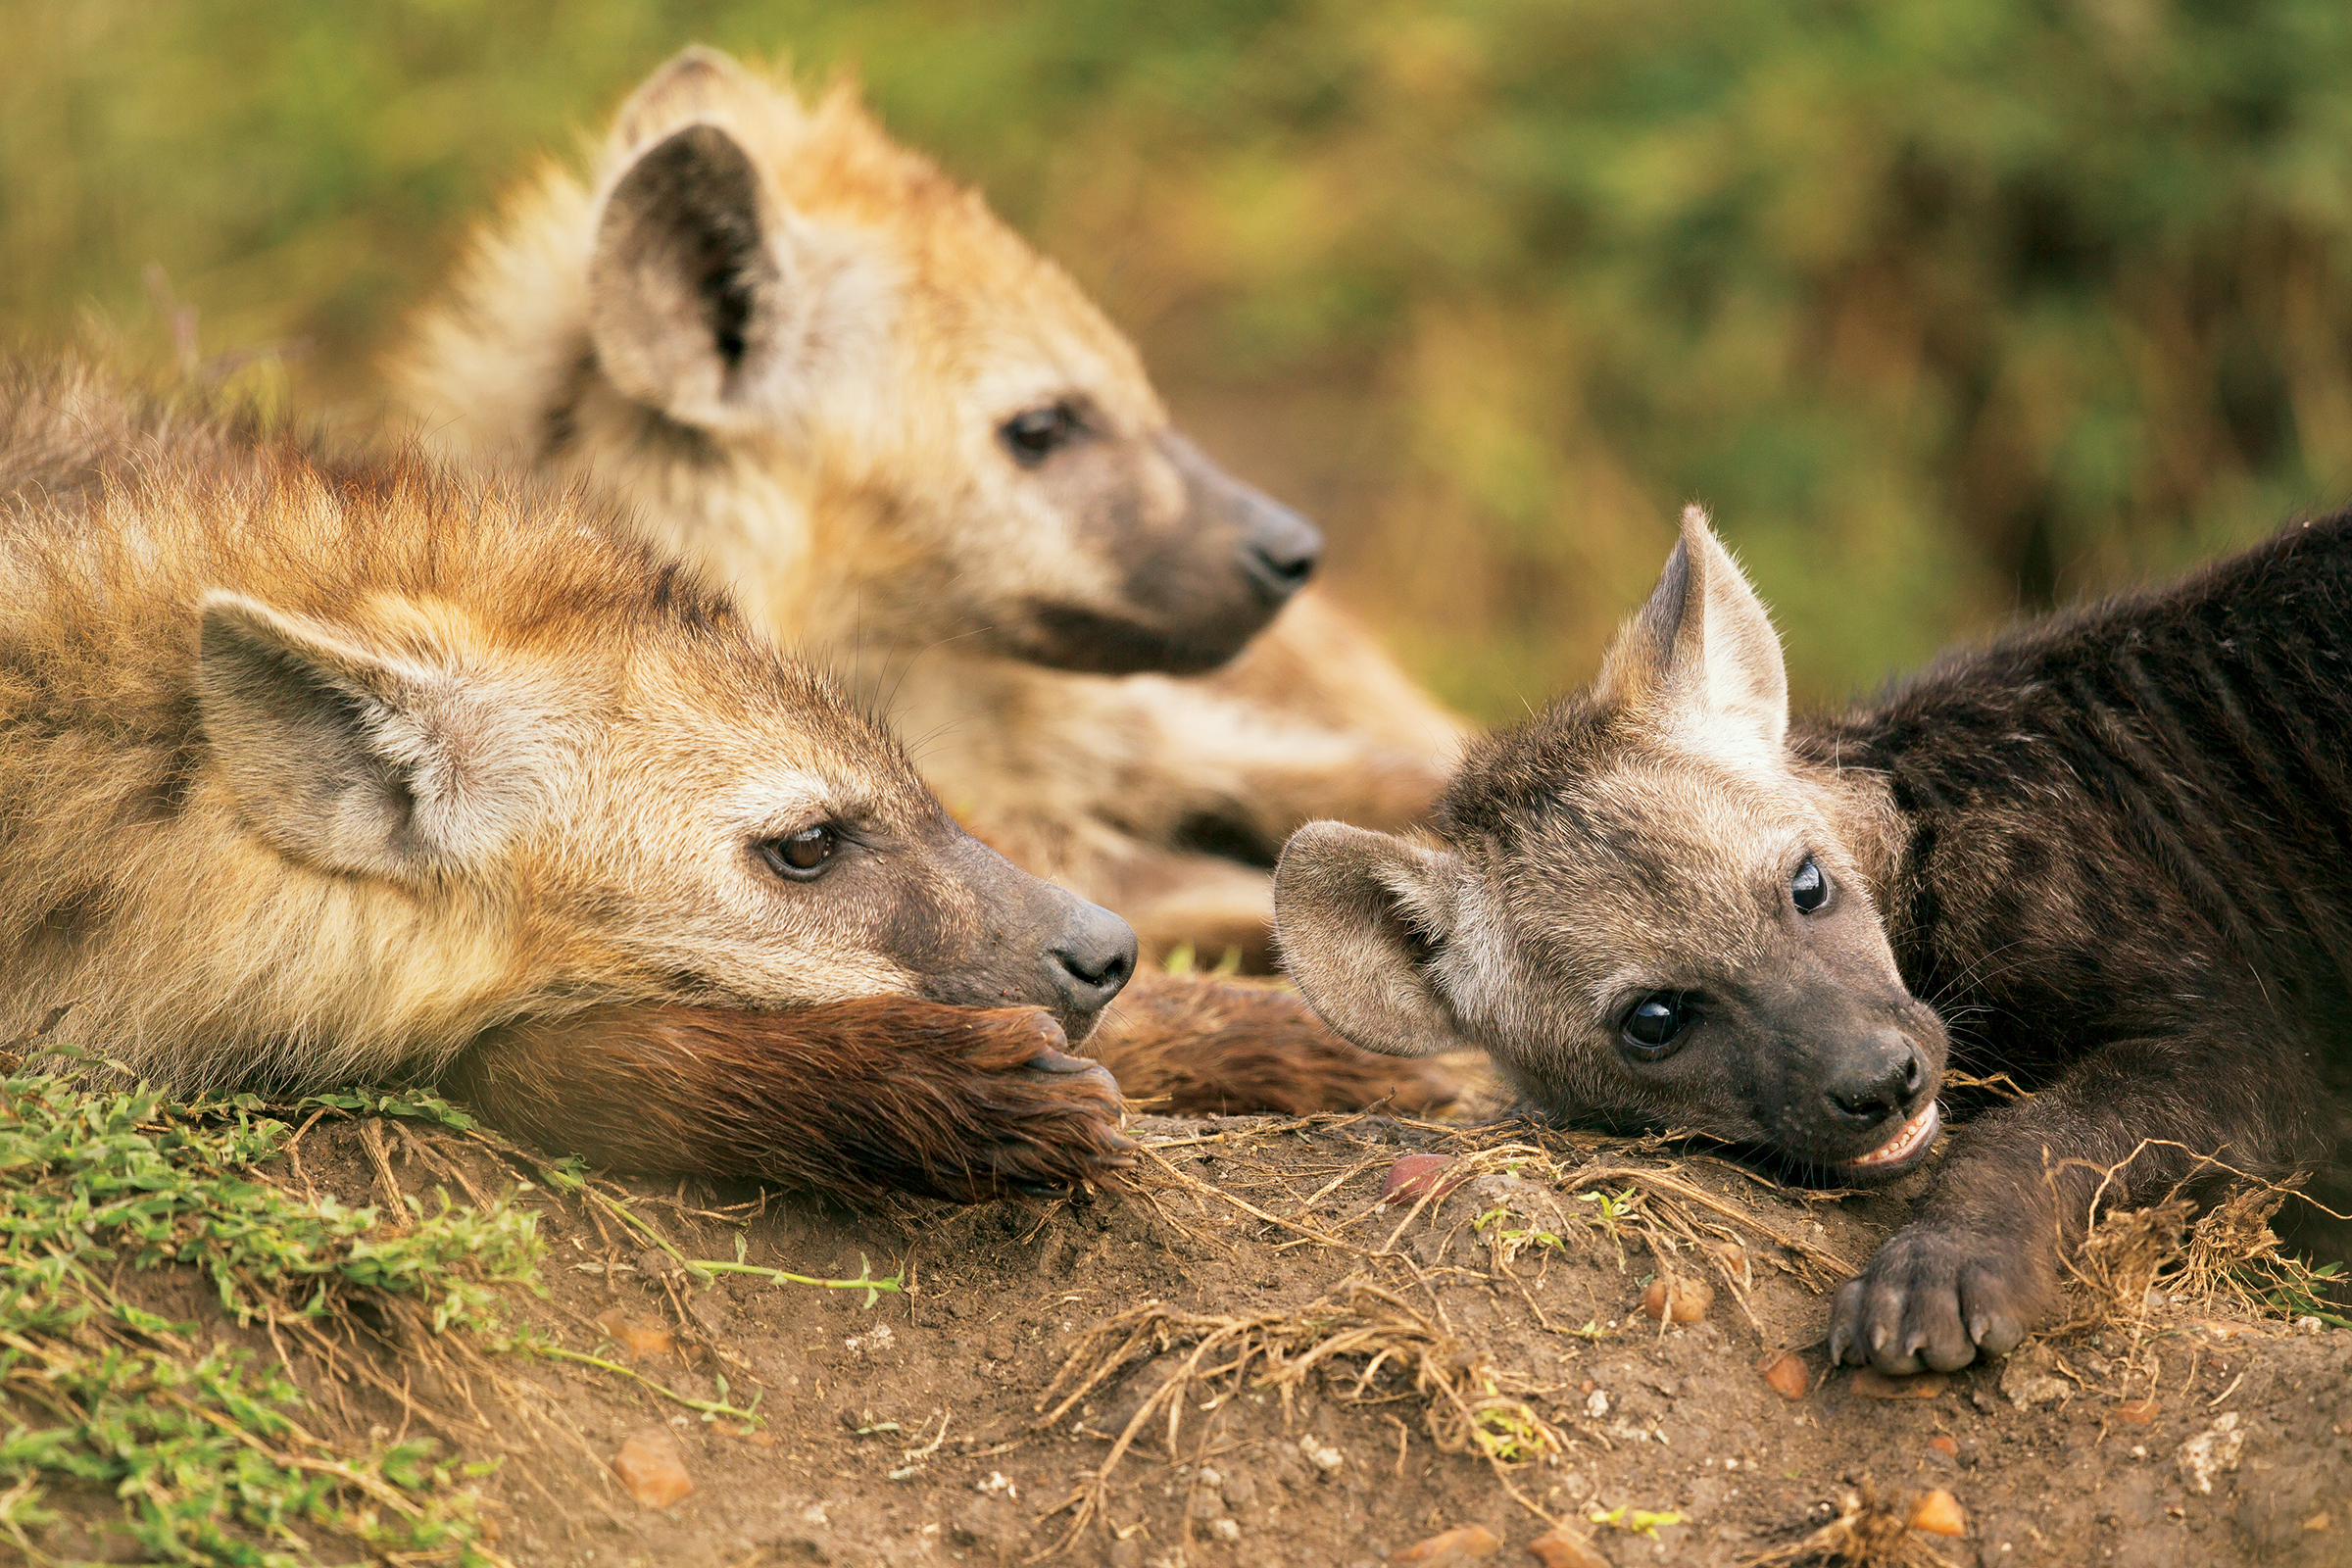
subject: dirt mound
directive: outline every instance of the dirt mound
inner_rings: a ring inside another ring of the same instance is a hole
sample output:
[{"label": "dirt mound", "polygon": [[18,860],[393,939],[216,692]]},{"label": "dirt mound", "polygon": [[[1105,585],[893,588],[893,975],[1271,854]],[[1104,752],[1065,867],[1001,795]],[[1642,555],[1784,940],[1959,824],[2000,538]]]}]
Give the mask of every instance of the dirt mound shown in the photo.
[{"label": "dirt mound", "polygon": [[[421,1355],[392,1328],[291,1359],[318,1419],[381,1443],[432,1435],[444,1455],[498,1462],[468,1484],[492,1535],[475,1560],[551,1564],[1152,1564],[1598,1563],[2352,1564],[2352,1333],[2152,1297],[1986,1367],[1897,1382],[1825,1367],[1826,1294],[1900,1216],[1908,1190],[1846,1198],[1789,1193],[1719,1160],[1650,1147],[1369,1117],[1143,1119],[1139,1189],[1087,1200],[847,1214],[762,1195],[633,1184],[557,1192],[568,1178],[440,1127],[326,1119],[270,1170],[323,1201],[383,1204],[390,1188],[482,1202],[533,1177],[545,1295],[508,1287],[528,1349]],[[122,1276],[116,1288],[220,1344],[273,1352],[270,1323],[239,1326],[178,1264]],[[113,1497],[65,1486],[45,1498],[60,1519],[27,1531],[24,1548],[63,1561],[104,1554]],[[1391,1202],[1382,1194],[1396,1159],[1419,1152],[1448,1158]],[[11,1377],[12,1420],[37,1396]]]}]

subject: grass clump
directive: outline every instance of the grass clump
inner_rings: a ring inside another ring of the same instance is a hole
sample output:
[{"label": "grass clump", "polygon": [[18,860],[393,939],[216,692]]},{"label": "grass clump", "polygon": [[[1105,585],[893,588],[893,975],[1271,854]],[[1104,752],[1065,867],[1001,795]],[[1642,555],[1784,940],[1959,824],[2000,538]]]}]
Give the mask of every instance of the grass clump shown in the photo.
[{"label": "grass clump", "polygon": [[[36,1563],[54,1561],[35,1535],[56,1516],[44,1501],[102,1489],[121,1499],[120,1525],[150,1560],[190,1564],[291,1565],[364,1557],[411,1562],[499,1563],[463,1483],[480,1468],[437,1457],[433,1440],[354,1445],[324,1438],[281,1348],[273,1359],[197,1340],[200,1325],[158,1316],[123,1294],[124,1274],[176,1263],[199,1269],[231,1318],[323,1348],[362,1322],[372,1335],[499,1331],[505,1320],[497,1284],[531,1281],[542,1249],[531,1215],[507,1206],[413,1208],[387,1235],[375,1209],[294,1194],[256,1169],[287,1146],[291,1128],[253,1097],[176,1101],[144,1086],[122,1091],[22,1070],[0,1082],[0,1536]],[[417,1104],[317,1107],[440,1114],[446,1106]]]}]

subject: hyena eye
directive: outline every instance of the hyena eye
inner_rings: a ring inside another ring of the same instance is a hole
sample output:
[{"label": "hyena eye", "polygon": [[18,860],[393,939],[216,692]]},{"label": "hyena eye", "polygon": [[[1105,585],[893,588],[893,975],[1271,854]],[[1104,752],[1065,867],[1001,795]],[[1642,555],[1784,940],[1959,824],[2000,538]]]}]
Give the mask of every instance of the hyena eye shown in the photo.
[{"label": "hyena eye", "polygon": [[1792,902],[1799,912],[1810,913],[1820,908],[1826,901],[1829,890],[1827,877],[1814,859],[1808,857],[1793,875],[1789,885]]},{"label": "hyena eye", "polygon": [[1001,427],[1000,435],[1016,462],[1027,468],[1037,466],[1055,451],[1071,442],[1083,428],[1075,411],[1064,401],[1016,414]]},{"label": "hyena eye", "polygon": [[758,846],[764,860],[778,874],[797,881],[811,880],[825,869],[839,846],[839,834],[830,825],[816,825],[792,834],[763,841]]},{"label": "hyena eye", "polygon": [[1642,997],[1628,1013],[1621,1026],[1621,1034],[1631,1054],[1642,1060],[1657,1060],[1675,1051],[1696,1014],[1687,994],[1659,992]]}]

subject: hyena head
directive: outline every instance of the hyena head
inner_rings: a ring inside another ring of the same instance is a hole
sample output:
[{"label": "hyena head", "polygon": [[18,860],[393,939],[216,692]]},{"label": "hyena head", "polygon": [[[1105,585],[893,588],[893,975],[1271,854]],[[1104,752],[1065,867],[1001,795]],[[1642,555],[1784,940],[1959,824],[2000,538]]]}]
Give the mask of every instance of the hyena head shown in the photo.
[{"label": "hyena head", "polygon": [[923,784],[898,744],[850,708],[819,675],[776,656],[725,607],[631,550],[603,551],[570,529],[498,534],[506,560],[470,564],[509,594],[489,601],[443,557],[443,583],[291,611],[245,592],[215,590],[201,601],[196,684],[209,768],[239,824],[274,850],[278,875],[310,889],[324,878],[407,908],[458,938],[436,946],[478,958],[437,974],[385,975],[387,991],[472,991],[509,1011],[642,999],[759,1008],[896,994],[956,1004],[1045,1006],[1079,1040],[1134,969],[1135,938],[1122,919],[1021,870],[962,832]]},{"label": "hyena head", "polygon": [[399,374],[427,430],[472,455],[590,471],[636,503],[657,542],[710,570],[763,622],[819,643],[962,641],[967,649],[1098,673],[1206,669],[1232,657],[1312,572],[1322,538],[1305,520],[1223,473],[1172,428],[1131,347],[1071,281],[924,160],[893,144],[845,89],[812,108],[714,52],[694,48],[656,73],[621,110],[590,187],[554,172],[485,240],[452,306],[430,315]]},{"label": "hyena head", "polygon": [[1698,1131],[1854,1178],[1888,1177],[1924,1156],[1937,1125],[1934,1100],[1947,1045],[1939,1018],[1905,989],[1864,873],[1875,853],[1868,810],[1787,753],[1788,693],[1779,644],[1761,603],[1694,508],[1655,593],[1612,644],[1595,686],[1476,749],[1438,808],[1439,844],[1412,842],[1332,823],[1312,824],[1290,840],[1276,876],[1277,926],[1287,965],[1322,1016],[1359,1045],[1403,1055],[1479,1045],[1538,1106],[1558,1116]]}]

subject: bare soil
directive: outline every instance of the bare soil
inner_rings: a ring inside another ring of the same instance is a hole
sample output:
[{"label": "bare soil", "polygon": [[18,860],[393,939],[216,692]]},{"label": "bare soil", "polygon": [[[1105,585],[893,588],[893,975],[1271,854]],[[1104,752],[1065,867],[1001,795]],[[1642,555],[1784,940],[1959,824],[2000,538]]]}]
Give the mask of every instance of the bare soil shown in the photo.
[{"label": "bare soil", "polygon": [[[636,1207],[685,1254],[835,1277],[903,1273],[907,1289],[875,1298],[736,1276],[702,1285],[603,1212],[539,1191],[547,1297],[515,1296],[519,1316],[556,1344],[606,1357],[690,1399],[757,1405],[760,1423],[703,1416],[620,1374],[513,1353],[481,1360],[374,1344],[296,1370],[321,1407],[359,1436],[436,1430],[460,1452],[505,1459],[480,1485],[504,1555],[521,1565],[1003,1563],[1330,1565],[1476,1562],[1481,1544],[1418,1545],[1449,1529],[1483,1526],[1495,1563],[1537,1562],[1526,1544],[1563,1520],[1603,1565],[1845,1561],[2017,1565],[2352,1565],[2352,1335],[2174,1302],[2031,1344],[2004,1363],[1889,1386],[1824,1364],[1827,1293],[1903,1216],[1906,1188],[1862,1198],[1792,1194],[1711,1157],[1595,1140],[1366,1117],[1142,1119],[1138,1190],[1087,1200],[848,1213],[760,1194],[627,1183]],[[402,1188],[501,1191],[517,1173],[479,1143],[405,1129],[368,1152],[359,1123],[321,1123],[301,1144],[301,1180],[356,1205]],[[147,1276],[151,1307],[267,1350],[267,1334],[226,1321],[190,1272]],[[638,1501],[612,1466],[633,1437],[640,1451],[673,1445],[693,1490],[665,1508]],[[1454,1155],[1463,1183],[1433,1202],[1383,1204],[1382,1183],[1397,1156],[1420,1150]],[[1638,1308],[1646,1282],[1663,1270],[1713,1289],[1703,1319],[1661,1327]],[[107,1497],[72,1498],[46,1548],[61,1556],[103,1555]],[[1900,1530],[1911,1497],[1935,1488],[1953,1494],[1966,1525],[1959,1537]],[[1783,1351],[1803,1368],[1785,1396],[1762,1372]]]}]

